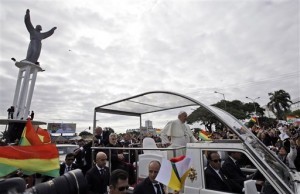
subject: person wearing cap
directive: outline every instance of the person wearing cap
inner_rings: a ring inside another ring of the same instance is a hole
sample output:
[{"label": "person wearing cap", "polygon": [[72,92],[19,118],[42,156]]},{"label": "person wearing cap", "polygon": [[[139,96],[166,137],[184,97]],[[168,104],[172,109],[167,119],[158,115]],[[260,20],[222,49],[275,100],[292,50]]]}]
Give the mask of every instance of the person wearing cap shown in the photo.
[{"label": "person wearing cap", "polygon": [[[190,128],[186,123],[187,119],[187,113],[183,111],[180,111],[178,115],[178,119],[168,122],[167,124],[161,132],[160,136],[162,141],[162,144],[166,146],[165,147],[169,146],[171,147],[186,146],[187,143],[193,143],[198,141],[194,136]],[[176,155],[181,154],[183,154],[179,152],[178,151]],[[182,150],[177,150],[180,151]]]}]

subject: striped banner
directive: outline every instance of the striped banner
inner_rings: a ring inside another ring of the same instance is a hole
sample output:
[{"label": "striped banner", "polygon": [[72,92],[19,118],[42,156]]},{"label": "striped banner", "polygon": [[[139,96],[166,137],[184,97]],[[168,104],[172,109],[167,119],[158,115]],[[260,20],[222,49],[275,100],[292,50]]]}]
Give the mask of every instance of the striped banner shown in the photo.
[{"label": "striped banner", "polygon": [[30,171],[39,173],[54,177],[59,176],[59,165],[58,152],[56,146],[53,144],[41,144],[43,145],[25,146],[0,146],[0,165],[1,163],[0,177],[7,175],[11,168],[16,169],[21,169],[26,171]]}]

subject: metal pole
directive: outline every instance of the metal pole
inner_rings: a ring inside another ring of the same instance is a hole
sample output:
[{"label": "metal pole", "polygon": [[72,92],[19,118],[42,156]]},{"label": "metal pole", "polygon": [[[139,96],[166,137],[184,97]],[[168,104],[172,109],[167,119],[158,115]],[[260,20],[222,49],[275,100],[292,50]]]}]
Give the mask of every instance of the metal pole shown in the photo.
[{"label": "metal pole", "polygon": [[[254,101],[258,99],[261,97],[258,97],[254,98],[254,99],[246,96],[246,98],[252,100],[254,106],[255,116],[256,118],[257,116],[256,105],[255,104],[256,102]],[[259,122],[257,118],[257,123],[259,126]]]},{"label": "metal pole", "polygon": [[226,102],[225,95],[226,94],[222,93],[216,91],[213,93],[217,93],[223,95],[224,103],[224,108],[226,111]]}]

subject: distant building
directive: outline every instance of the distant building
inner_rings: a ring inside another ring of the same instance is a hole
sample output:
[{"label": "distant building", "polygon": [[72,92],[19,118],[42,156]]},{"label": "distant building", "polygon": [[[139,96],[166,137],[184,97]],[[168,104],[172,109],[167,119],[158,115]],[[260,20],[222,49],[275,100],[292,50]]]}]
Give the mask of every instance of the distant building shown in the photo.
[{"label": "distant building", "polygon": [[292,100],[291,99],[292,103],[290,107],[290,109],[293,113],[293,111],[300,110],[300,97],[296,98]]},{"label": "distant building", "polygon": [[[145,122],[145,126],[143,126],[139,129],[127,129],[126,132],[131,132],[135,131],[140,132],[141,135],[143,136],[154,135],[154,136],[158,135],[157,130],[156,128],[153,128],[152,121],[150,120],[146,120]],[[158,131],[160,131],[159,129]]]},{"label": "distant building", "polygon": [[150,120],[146,120],[145,123],[145,127],[148,128],[153,128],[152,121]]}]

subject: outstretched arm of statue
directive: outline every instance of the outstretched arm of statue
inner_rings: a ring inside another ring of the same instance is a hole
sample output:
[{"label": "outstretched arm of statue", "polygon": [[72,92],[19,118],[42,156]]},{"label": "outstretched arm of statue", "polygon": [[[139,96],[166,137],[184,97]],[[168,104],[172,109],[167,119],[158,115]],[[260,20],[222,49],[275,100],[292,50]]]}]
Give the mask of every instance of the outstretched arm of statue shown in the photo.
[{"label": "outstretched arm of statue", "polygon": [[26,27],[29,32],[33,30],[34,30],[34,28],[31,22],[30,15],[30,10],[28,9],[27,8],[24,20],[25,22]]},{"label": "outstretched arm of statue", "polygon": [[57,28],[58,27],[53,27],[52,29],[46,32],[42,33],[41,34],[42,39],[48,38],[48,37],[52,35]]}]

